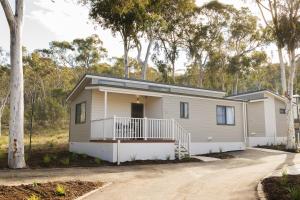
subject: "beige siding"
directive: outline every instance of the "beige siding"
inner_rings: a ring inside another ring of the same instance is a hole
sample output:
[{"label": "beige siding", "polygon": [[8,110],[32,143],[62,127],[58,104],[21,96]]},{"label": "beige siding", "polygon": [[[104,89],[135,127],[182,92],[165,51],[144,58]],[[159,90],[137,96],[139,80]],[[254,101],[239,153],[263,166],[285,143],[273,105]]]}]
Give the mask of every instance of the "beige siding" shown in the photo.
[{"label": "beige siding", "polygon": [[287,136],[288,128],[287,119],[287,115],[285,114],[280,114],[280,108],[285,109],[285,103],[277,99],[275,99],[275,103],[276,123],[277,137],[285,137]]},{"label": "beige siding", "polygon": [[[90,137],[91,119],[91,98],[92,100],[91,90],[83,90],[76,98],[72,100],[71,104],[70,121],[70,142],[85,142],[89,141]],[[80,103],[82,102],[86,102],[86,122],[83,124],[75,124],[75,110],[76,104]]]},{"label": "beige siding", "polygon": [[[131,117],[131,103],[137,103],[137,96],[135,95],[124,94],[114,93],[109,93],[108,91],[107,98],[107,117],[112,117],[115,115],[118,117]],[[144,113],[145,117],[154,118],[162,118],[162,103],[161,98],[155,97],[146,97],[140,96],[139,99],[140,103],[144,104]],[[100,119],[104,118],[104,93],[97,90],[93,90],[92,95],[92,120]]]},{"label": "beige siding", "polygon": [[[248,119],[248,132],[250,137],[264,137],[265,135],[265,118],[264,105],[264,101],[258,101],[260,102],[256,102],[248,103],[247,107]],[[256,133],[257,134],[252,134],[252,133]]]},{"label": "beige siding", "polygon": [[151,118],[156,118],[160,119],[163,118],[162,109],[162,98],[154,97],[147,97],[146,102],[145,113],[146,117]]},{"label": "beige siding", "polygon": [[[191,132],[191,136],[192,142],[208,142],[208,136],[213,138],[211,142],[239,142],[244,141],[243,131],[242,102],[233,102],[227,101],[206,99],[185,97],[175,96],[163,96],[163,104],[164,118],[175,118],[187,131]],[[217,125],[216,116],[216,105],[235,106],[235,126]],[[180,119],[180,103],[181,101],[189,103],[189,119]]]}]

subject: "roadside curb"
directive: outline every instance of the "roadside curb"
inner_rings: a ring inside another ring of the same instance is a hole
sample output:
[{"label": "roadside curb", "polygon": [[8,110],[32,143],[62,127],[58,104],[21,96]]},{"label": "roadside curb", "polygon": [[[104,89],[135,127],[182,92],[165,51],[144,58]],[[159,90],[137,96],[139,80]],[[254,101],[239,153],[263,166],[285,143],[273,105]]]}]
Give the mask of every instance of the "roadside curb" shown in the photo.
[{"label": "roadside curb", "polygon": [[256,189],[257,195],[259,200],[267,200],[267,197],[264,191],[263,192],[263,187],[262,182],[263,180],[269,177],[272,177],[273,175],[276,171],[275,169],[275,171],[270,173],[261,179],[260,179]]},{"label": "roadside curb", "polygon": [[259,200],[267,200],[266,196],[263,190],[263,187],[261,183],[261,180],[260,180],[257,186],[257,195]]},{"label": "roadside curb", "polygon": [[90,195],[103,189],[111,185],[112,183],[113,182],[109,182],[107,183],[106,183],[102,186],[85,194],[84,195],[77,198],[74,200],[82,200]]}]

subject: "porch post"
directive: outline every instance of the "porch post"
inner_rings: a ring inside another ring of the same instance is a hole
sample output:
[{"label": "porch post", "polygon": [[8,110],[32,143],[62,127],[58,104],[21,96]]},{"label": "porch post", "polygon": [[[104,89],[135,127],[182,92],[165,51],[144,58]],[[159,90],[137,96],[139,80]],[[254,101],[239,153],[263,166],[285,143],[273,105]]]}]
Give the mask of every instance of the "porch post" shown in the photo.
[{"label": "porch post", "polygon": [[172,139],[175,140],[175,121],[176,120],[172,119]]},{"label": "porch post", "polygon": [[106,120],[107,116],[107,91],[104,91],[104,117]]},{"label": "porch post", "polygon": [[114,114],[113,119],[113,140],[117,139],[116,138],[115,134],[116,124],[116,117]]},{"label": "porch post", "polygon": [[145,116],[144,121],[144,140],[147,140],[147,136],[148,126],[148,120]]}]

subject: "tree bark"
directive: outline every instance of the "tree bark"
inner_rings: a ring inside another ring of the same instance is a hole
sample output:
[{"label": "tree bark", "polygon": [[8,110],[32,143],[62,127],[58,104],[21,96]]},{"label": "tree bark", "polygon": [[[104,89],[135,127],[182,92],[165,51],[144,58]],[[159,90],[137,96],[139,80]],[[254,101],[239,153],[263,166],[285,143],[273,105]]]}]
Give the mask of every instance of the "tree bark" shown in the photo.
[{"label": "tree bark", "polygon": [[283,58],[282,48],[278,45],[277,44],[278,50],[278,54],[280,63],[281,79],[282,94],[285,96],[287,95],[287,90],[286,75],[285,66]]},{"label": "tree bark", "polygon": [[144,61],[142,63],[142,79],[145,80],[147,79],[147,74],[148,62],[151,52],[151,48],[153,43],[153,39],[150,39],[147,49]]},{"label": "tree bark", "polygon": [[288,84],[290,85],[288,85],[289,91],[288,89],[287,108],[287,115],[288,127],[287,144],[286,148],[289,149],[296,149],[295,134],[294,122],[293,109],[293,89],[295,75],[296,71],[295,50],[291,50],[290,52],[289,50],[290,68],[290,72]]},{"label": "tree bark", "polygon": [[24,0],[16,0],[15,11],[14,15],[8,1],[6,0],[0,0],[2,6],[8,22],[10,29],[10,47],[11,63],[10,86],[10,111],[9,134],[8,163],[9,168],[22,168],[26,167],[25,161],[24,150],[24,96],[23,73],[22,50],[22,28],[23,24]]},{"label": "tree bark", "polygon": [[128,59],[128,50],[129,52],[128,47],[128,43],[127,39],[124,39],[124,64],[125,78],[129,78],[129,74]]}]

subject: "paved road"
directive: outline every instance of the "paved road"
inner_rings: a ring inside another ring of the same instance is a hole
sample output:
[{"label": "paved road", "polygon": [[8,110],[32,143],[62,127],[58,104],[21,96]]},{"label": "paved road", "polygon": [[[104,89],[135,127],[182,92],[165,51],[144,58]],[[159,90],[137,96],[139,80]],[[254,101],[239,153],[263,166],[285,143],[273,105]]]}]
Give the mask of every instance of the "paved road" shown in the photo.
[{"label": "paved road", "polygon": [[256,186],[259,180],[273,171],[281,168],[286,165],[300,164],[300,154],[295,154],[279,152],[264,152],[256,150],[248,150],[241,152],[234,152],[237,158],[206,163],[194,163],[161,165],[110,167],[88,168],[54,169],[26,170],[17,171],[13,170],[0,170],[0,184],[11,185],[25,183],[55,181],[56,180],[76,180],[99,181],[112,182],[112,184],[102,190],[87,197],[86,200],[108,199],[111,200],[137,200],[141,199],[162,200],[182,200],[186,199],[209,200],[224,200],[228,199],[239,200],[256,199]]},{"label": "paved road", "polygon": [[284,165],[292,165],[300,162],[300,155],[278,152],[264,152],[256,150],[247,150],[247,151],[235,153],[236,159],[224,160],[208,163],[201,163],[148,167],[143,170],[139,170],[134,173],[130,172],[119,173],[115,178],[107,176],[105,179],[114,183],[110,186],[89,196],[86,200],[102,199],[119,200],[151,199],[152,200],[182,200],[180,199],[215,200],[219,199],[222,200],[228,199],[237,200],[256,199],[256,187],[259,180],[273,171],[277,169],[281,169]]}]

